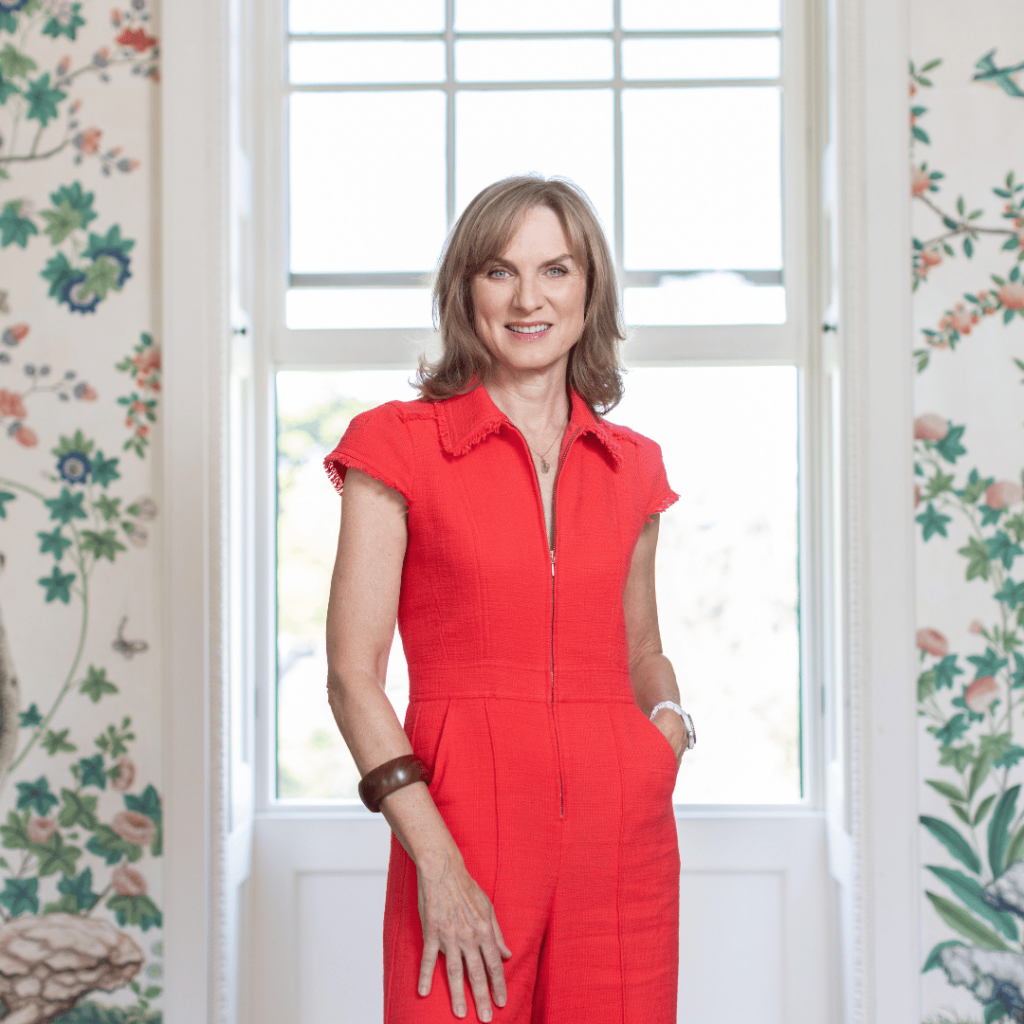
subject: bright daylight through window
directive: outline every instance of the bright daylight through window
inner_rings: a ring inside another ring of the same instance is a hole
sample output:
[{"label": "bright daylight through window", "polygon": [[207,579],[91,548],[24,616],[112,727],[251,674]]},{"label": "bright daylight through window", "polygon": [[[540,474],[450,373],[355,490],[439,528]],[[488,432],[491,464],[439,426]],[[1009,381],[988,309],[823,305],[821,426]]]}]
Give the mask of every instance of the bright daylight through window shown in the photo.
[{"label": "bright daylight through window", "polygon": [[[284,800],[354,800],[359,776],[326,706],[324,624],[340,507],[320,463],[357,412],[393,398],[414,399],[410,337],[431,327],[430,278],[449,225],[480,188],[505,175],[533,171],[570,177],[591,196],[611,242],[630,330],[734,326],[746,353],[686,366],[685,353],[629,370],[624,401],[608,416],[660,442],[670,482],[683,498],[662,516],[657,567],[662,638],[701,738],[680,771],[675,800],[685,804],[787,804],[802,799],[798,548],[799,360],[757,355],[765,325],[793,324],[784,283],[783,65],[780,0],[732,0],[700,5],[659,0],[525,0],[512,6],[465,0],[396,0],[383,5],[290,0],[288,50],[287,212],[288,280],[276,378],[278,457],[278,582],[277,798]],[[338,332],[331,363],[313,371],[287,359],[288,340],[310,330]],[[346,363],[346,347],[359,331],[381,331],[379,369]],[[400,716],[409,695],[400,639],[395,636],[386,688]]]}]

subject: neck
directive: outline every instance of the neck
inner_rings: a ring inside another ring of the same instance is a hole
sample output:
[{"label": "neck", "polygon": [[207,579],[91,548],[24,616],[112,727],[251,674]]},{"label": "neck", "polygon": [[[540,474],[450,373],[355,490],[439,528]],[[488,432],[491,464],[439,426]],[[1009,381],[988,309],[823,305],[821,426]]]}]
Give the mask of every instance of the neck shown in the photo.
[{"label": "neck", "polygon": [[526,378],[504,372],[501,367],[483,384],[495,405],[516,425],[532,436],[547,434],[567,421],[569,414],[569,403],[564,366],[556,373],[533,376]]}]

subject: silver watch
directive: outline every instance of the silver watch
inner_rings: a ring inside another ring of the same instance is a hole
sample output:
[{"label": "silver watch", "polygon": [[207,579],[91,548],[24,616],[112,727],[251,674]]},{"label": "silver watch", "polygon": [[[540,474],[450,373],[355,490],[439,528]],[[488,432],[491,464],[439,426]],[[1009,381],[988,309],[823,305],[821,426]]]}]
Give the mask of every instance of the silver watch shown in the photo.
[{"label": "silver watch", "polygon": [[695,731],[691,717],[680,705],[673,701],[662,701],[653,708],[650,717],[652,721],[657,713],[664,708],[668,708],[676,712],[682,719],[686,728],[688,736],[687,750],[692,749],[696,742],[696,736]]}]

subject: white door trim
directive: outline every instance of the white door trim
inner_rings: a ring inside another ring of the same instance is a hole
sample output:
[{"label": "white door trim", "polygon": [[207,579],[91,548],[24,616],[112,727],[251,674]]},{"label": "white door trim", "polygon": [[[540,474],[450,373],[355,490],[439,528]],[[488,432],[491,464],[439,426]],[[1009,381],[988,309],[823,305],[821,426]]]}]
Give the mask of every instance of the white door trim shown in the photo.
[{"label": "white door trim", "polygon": [[[847,577],[847,669],[850,682],[853,915],[848,937],[851,1020],[887,1024],[918,1019],[915,709],[913,705],[913,579],[910,316],[906,83],[908,0],[832,0],[840,132],[838,146],[842,297],[839,339],[844,362]],[[165,608],[164,724],[166,836],[164,878],[167,947],[165,1001],[166,1024],[225,1021],[224,960],[232,939],[225,931],[226,818],[224,793],[223,540],[227,527],[222,469],[229,342],[227,252],[227,4],[177,0],[162,10],[161,174],[162,342],[165,351],[164,458]]]}]

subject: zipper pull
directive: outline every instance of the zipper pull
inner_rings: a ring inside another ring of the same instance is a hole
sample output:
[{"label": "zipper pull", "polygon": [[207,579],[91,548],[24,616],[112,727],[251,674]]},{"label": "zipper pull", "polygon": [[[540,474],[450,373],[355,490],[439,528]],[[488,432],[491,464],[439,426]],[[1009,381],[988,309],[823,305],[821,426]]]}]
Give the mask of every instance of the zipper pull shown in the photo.
[{"label": "zipper pull", "polygon": [[556,576],[555,575],[555,554],[554,550],[551,550],[551,567],[552,577]]}]

